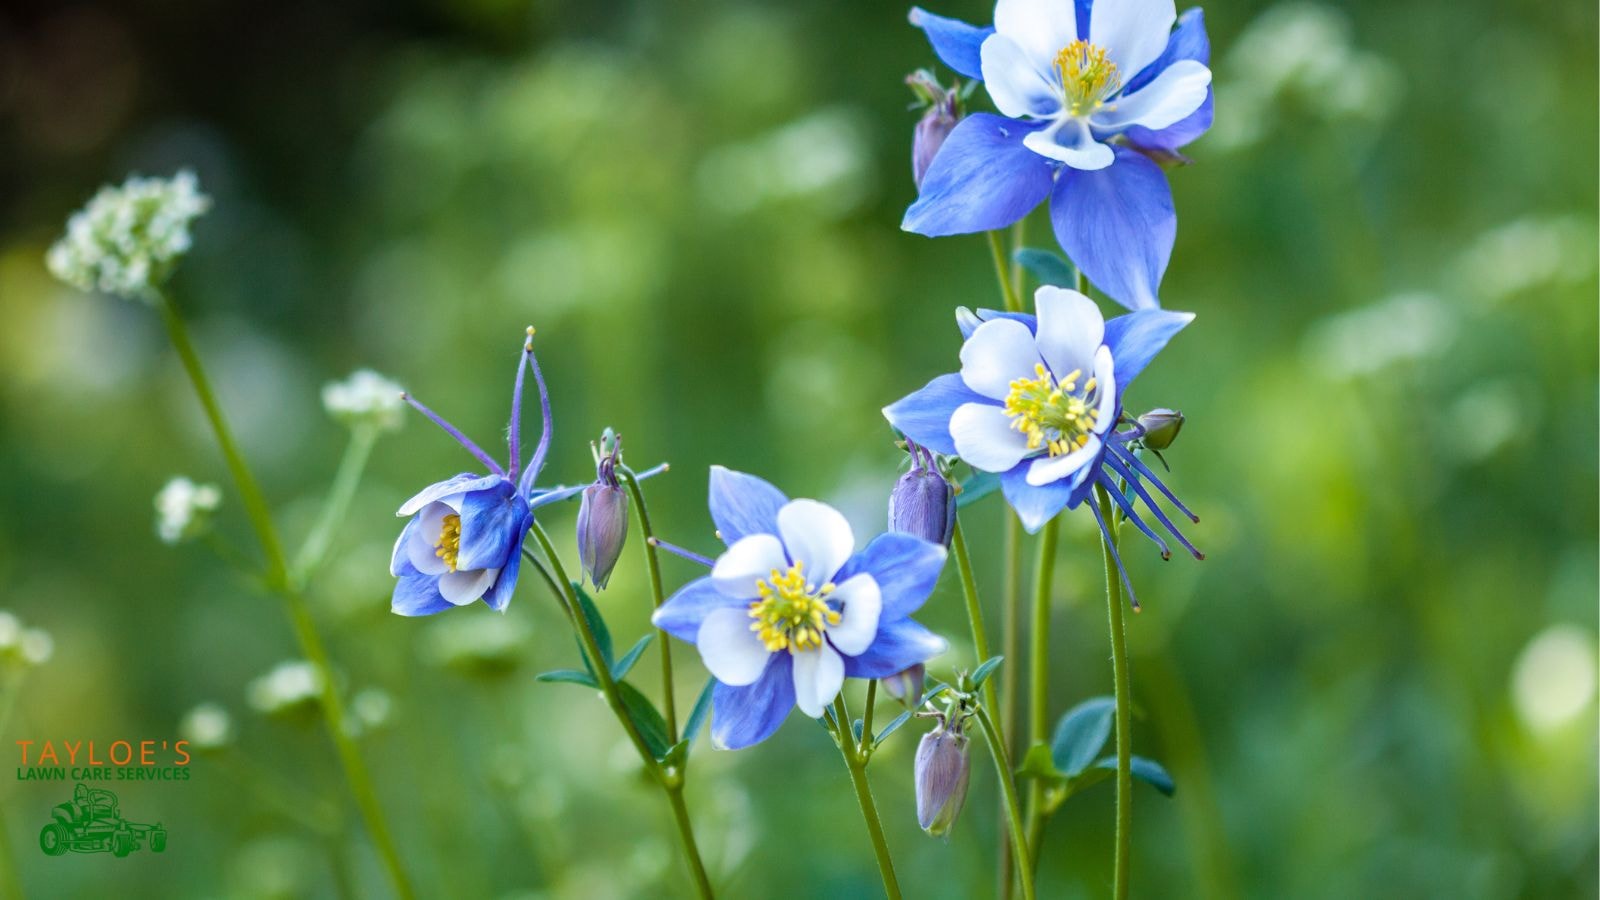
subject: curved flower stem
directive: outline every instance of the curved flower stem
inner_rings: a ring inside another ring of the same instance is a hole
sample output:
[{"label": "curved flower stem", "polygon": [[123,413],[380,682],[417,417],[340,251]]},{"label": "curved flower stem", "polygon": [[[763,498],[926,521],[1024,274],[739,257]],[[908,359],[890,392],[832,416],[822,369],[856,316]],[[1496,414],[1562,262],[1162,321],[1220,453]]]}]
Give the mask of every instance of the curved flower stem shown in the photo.
[{"label": "curved flower stem", "polygon": [[[991,656],[983,622],[982,611],[963,528],[958,514],[953,528],[952,547],[961,581],[977,662],[981,663],[988,660]],[[985,679],[983,687],[983,704],[991,709],[997,705],[994,679]]]},{"label": "curved flower stem", "polygon": [[316,523],[297,555],[290,571],[293,584],[303,587],[310,576],[321,563],[331,544],[336,530],[346,516],[378,435],[378,429],[371,425],[358,425],[352,431],[350,439]]},{"label": "curved flower stem", "polygon": [[1007,258],[1002,231],[992,229],[987,235],[1003,300],[1003,308],[1009,312],[1020,312],[1022,308],[1021,301],[1013,285],[1010,264]]},{"label": "curved flower stem", "polygon": [[291,578],[288,562],[266,500],[231,433],[178,309],[170,297],[161,292],[155,297],[170,339],[191,382],[238,490],[243,506],[265,556],[267,585],[283,597],[290,621],[304,656],[318,674],[322,686],[321,707],[346,779],[398,896],[407,900],[415,896],[357,744],[345,727],[346,720],[327,652],[304,597]]},{"label": "curved flower stem", "polygon": [[[657,610],[664,604],[665,598],[657,547],[653,540],[655,536],[644,495],[634,471],[624,465],[617,468],[617,474],[626,486],[636,509],[645,551],[647,569],[650,580],[654,606]],[[671,656],[671,643],[666,632],[658,628],[658,639],[661,661],[664,718],[667,728],[669,746],[676,744],[678,740],[674,686]]]},{"label": "curved flower stem", "polygon": [[991,751],[1001,786],[1004,807],[1011,837],[1011,845],[1025,900],[1033,900],[1035,895],[1034,880],[1033,854],[1024,832],[1024,819],[1018,799],[1011,765],[1003,738],[998,732],[987,708],[980,703],[976,715]]},{"label": "curved flower stem", "polygon": [[591,667],[608,705],[624,729],[646,768],[667,795],[686,860],[700,897],[710,900],[714,893],[696,842],[683,795],[683,773],[663,766],[649,749],[625,705],[615,680],[607,667],[592,629],[578,602],[571,583],[548,535],[536,520],[530,529],[543,550],[549,569],[525,547],[521,551],[540,573],[577,632],[584,653],[591,662]]},{"label": "curved flower stem", "polygon": [[[1048,520],[1040,534],[1034,588],[1030,659],[1030,702],[1029,717],[1030,747],[1045,744],[1048,727],[1048,692],[1050,601],[1060,522],[1059,516]],[[1028,830],[1029,846],[1037,847],[1042,836],[1044,817],[1042,783],[1036,779],[1030,782],[1028,801]],[[1036,864],[1038,856],[1036,852],[1030,860]]]},{"label": "curved flower stem", "polygon": [[1132,781],[1131,776],[1131,706],[1128,659],[1124,621],[1121,577],[1114,556],[1118,531],[1112,513],[1112,502],[1104,487],[1096,484],[1096,492],[1101,514],[1108,527],[1103,549],[1106,570],[1108,613],[1114,677],[1116,751],[1116,833],[1113,898],[1126,900],[1129,891]]},{"label": "curved flower stem", "polygon": [[872,843],[888,900],[901,900],[902,895],[877,809],[866,774],[867,758],[859,750],[852,739],[849,713],[841,690],[832,704],[837,729],[836,736],[854,788]]},{"label": "curved flower stem", "polygon": [[[1005,512],[1004,559],[1004,574],[1002,586],[1002,637],[1001,654],[1013,664],[1002,666],[1001,672],[999,733],[1007,742],[1007,754],[1014,758],[1018,752],[1016,740],[1016,699],[1019,684],[1018,615],[1020,600],[1022,526],[1019,517],[1008,507]],[[1012,868],[1013,857],[1009,850],[1009,832],[1001,831],[999,838],[1001,846],[998,856],[999,882],[998,896],[1005,900],[1010,900],[1014,884]]]}]

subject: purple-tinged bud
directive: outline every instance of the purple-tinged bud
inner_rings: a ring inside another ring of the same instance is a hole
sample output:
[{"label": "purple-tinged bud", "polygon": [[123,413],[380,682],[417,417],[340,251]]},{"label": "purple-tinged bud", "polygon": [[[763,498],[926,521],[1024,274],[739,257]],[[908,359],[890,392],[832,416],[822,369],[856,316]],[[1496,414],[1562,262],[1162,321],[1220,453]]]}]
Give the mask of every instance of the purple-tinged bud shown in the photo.
[{"label": "purple-tinged bud", "polygon": [[616,475],[616,467],[620,462],[621,439],[607,428],[596,450],[597,480],[583,491],[577,521],[577,542],[582,568],[597,589],[604,589],[626,543],[629,521],[627,492],[621,485]]},{"label": "purple-tinged bud", "polygon": [[888,509],[889,531],[907,533],[948,548],[955,523],[955,492],[933,461],[931,451],[911,444],[910,449],[914,462],[913,468],[899,478],[890,496]]},{"label": "purple-tinged bud", "polygon": [[1185,417],[1181,412],[1164,408],[1157,408],[1139,416],[1137,422],[1145,432],[1140,439],[1144,446],[1157,451],[1167,449],[1176,439],[1185,421]]},{"label": "purple-tinged bud", "polygon": [[915,128],[912,149],[913,182],[920,189],[925,175],[939,149],[960,120],[958,88],[954,87],[947,90],[926,70],[919,70],[906,78],[907,83],[927,107]]},{"label": "purple-tinged bud", "polygon": [[910,667],[880,680],[883,690],[909,709],[916,709],[921,705],[924,693],[925,679],[925,666],[921,663],[916,663]]},{"label": "purple-tinged bud", "polygon": [[931,836],[940,837],[947,835],[961,812],[967,794],[970,771],[970,762],[967,750],[967,738],[962,734],[941,725],[924,736],[919,744],[915,760],[914,776],[919,826]]}]

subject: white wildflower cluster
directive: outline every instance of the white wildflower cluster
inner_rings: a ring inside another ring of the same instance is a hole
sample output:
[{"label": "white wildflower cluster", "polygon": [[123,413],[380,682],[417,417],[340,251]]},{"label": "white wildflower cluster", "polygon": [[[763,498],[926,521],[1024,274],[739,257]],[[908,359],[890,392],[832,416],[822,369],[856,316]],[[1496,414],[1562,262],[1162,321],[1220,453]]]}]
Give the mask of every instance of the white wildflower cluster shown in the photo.
[{"label": "white wildflower cluster", "polygon": [[163,281],[178,258],[191,247],[190,222],[208,210],[211,200],[199,191],[196,176],[185,169],[170,179],[132,177],[119,187],[103,187],[87,205],[69,219],[66,234],[51,247],[46,257],[49,270],[60,280],[79,289],[126,297],[148,298],[150,289]]},{"label": "white wildflower cluster", "polygon": [[0,611],[0,664],[29,667],[43,665],[53,656],[54,642],[50,634],[42,629],[25,627],[15,615],[7,611]]},{"label": "white wildflower cluster", "polygon": [[404,402],[401,398],[402,389],[399,384],[369,369],[362,369],[354,372],[344,380],[329,382],[322,388],[322,403],[330,416],[350,427],[371,426],[383,431],[395,431],[402,425]]},{"label": "white wildflower cluster", "polygon": [[192,748],[198,750],[217,750],[229,744],[233,737],[233,721],[227,710],[216,703],[207,702],[197,705],[185,714],[179,724],[178,731],[181,738],[188,741]]},{"label": "white wildflower cluster", "polygon": [[250,706],[260,712],[271,715],[288,714],[314,705],[320,698],[323,686],[319,673],[309,662],[302,660],[289,660],[280,663],[268,672],[252,681],[247,688],[247,696]]},{"label": "white wildflower cluster", "polygon": [[471,676],[492,678],[513,672],[525,654],[531,634],[528,627],[517,620],[497,617],[468,616],[447,618],[442,617],[428,630],[421,653],[428,662]]},{"label": "white wildflower cluster", "polygon": [[209,527],[211,517],[221,504],[221,492],[218,486],[211,484],[198,484],[180,475],[169,480],[154,497],[156,513],[156,533],[165,544],[174,545],[198,536]]},{"label": "white wildflower cluster", "polygon": [[389,723],[393,713],[394,701],[390,694],[378,688],[367,688],[358,692],[351,698],[350,709],[346,725],[348,732],[354,735],[361,735],[380,729]]}]

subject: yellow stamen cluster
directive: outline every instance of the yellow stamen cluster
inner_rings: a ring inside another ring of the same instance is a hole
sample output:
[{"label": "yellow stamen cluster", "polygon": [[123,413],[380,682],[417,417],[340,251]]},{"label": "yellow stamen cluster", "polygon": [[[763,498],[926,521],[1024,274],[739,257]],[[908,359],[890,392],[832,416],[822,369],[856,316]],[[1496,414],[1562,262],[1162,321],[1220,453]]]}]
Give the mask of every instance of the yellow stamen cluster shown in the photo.
[{"label": "yellow stamen cluster", "polygon": [[1092,376],[1084,383],[1080,395],[1077,385],[1083,371],[1074,370],[1058,382],[1043,364],[1035,364],[1036,379],[1019,378],[1012,381],[1004,406],[1004,412],[1011,417],[1011,427],[1027,436],[1030,451],[1046,446],[1051,457],[1065,454],[1086,445],[1096,423],[1098,412],[1092,405],[1097,381]]},{"label": "yellow stamen cluster", "polygon": [[1105,49],[1083,40],[1077,40],[1059,51],[1054,62],[1061,79],[1065,105],[1072,116],[1084,116],[1101,107],[1105,98],[1115,93],[1121,86],[1121,78],[1115,63],[1110,60]]},{"label": "yellow stamen cluster", "polygon": [[439,539],[435,542],[436,555],[448,565],[451,572],[456,571],[461,537],[461,525],[460,516],[455,514],[448,514],[443,517]]},{"label": "yellow stamen cluster", "polygon": [[825,599],[836,587],[830,582],[819,586],[806,582],[802,563],[795,563],[785,572],[774,568],[767,579],[758,582],[759,599],[750,604],[749,615],[754,621],[750,626],[770,653],[788,649],[792,652],[820,647],[826,627],[840,624],[841,614],[829,608]]}]

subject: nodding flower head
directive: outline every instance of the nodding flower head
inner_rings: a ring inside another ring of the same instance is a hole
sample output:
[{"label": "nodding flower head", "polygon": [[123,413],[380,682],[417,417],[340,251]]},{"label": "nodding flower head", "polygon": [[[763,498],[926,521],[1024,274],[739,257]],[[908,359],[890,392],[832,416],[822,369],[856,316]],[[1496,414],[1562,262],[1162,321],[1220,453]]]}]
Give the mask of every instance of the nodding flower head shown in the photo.
[{"label": "nodding flower head", "polygon": [[1093,301],[1077,291],[1045,286],[1035,294],[1036,315],[964,311],[956,317],[966,340],[960,352],[961,372],[941,377],[883,410],[890,423],[909,439],[936,452],[959,457],[975,469],[998,474],[1004,495],[1030,533],[1036,531],[1063,509],[1077,507],[1098,485],[1105,488],[1123,516],[1170,556],[1168,546],[1135,508],[1136,502],[1197,558],[1203,558],[1157,504],[1144,484],[1152,484],[1183,514],[1198,521],[1137,456],[1147,429],[1124,418],[1121,398],[1128,385],[1179,330],[1193,320],[1193,315],[1146,308],[1106,321]]},{"label": "nodding flower head", "polygon": [[934,730],[926,734],[919,743],[914,762],[914,782],[919,825],[931,836],[947,837],[962,809],[968,790],[970,767],[968,741],[959,724],[941,722]]},{"label": "nodding flower head", "polygon": [[619,481],[616,468],[621,462],[621,439],[608,428],[596,448],[596,481],[583,489],[577,524],[577,543],[583,570],[597,589],[604,589],[625,545],[628,528],[628,494]]},{"label": "nodding flower head", "polygon": [[955,491],[941,471],[931,452],[908,440],[908,450],[912,459],[912,468],[899,478],[891,494],[888,508],[889,530],[911,534],[945,547],[949,546],[955,522]]},{"label": "nodding flower head", "polygon": [[[426,487],[399,508],[397,515],[411,518],[395,543],[390,570],[398,579],[392,598],[392,610],[401,616],[427,615],[482,599],[492,609],[503,611],[511,599],[521,563],[521,544],[533,520],[535,508],[574,495],[580,488],[537,489],[534,482],[546,459],[550,442],[551,420],[548,393],[532,347],[533,329],[530,325],[520,353],[508,430],[509,458],[504,466],[444,419],[406,394],[401,397],[450,435],[487,469],[487,474],[463,473]],[[538,390],[543,426],[539,441],[526,465],[520,465],[520,423],[524,375],[531,370]]]},{"label": "nodding flower head", "polygon": [[962,94],[959,83],[947,89],[939,83],[932,73],[925,69],[920,69],[906,77],[907,84],[925,107],[923,114],[915,126],[912,149],[913,183],[920,189],[925,174],[945,140],[961,119],[960,101]]},{"label": "nodding flower head", "polygon": [[191,245],[190,222],[210,208],[210,199],[199,191],[196,176],[185,169],[170,179],[132,177],[118,187],[104,186],[84,208],[70,217],[65,234],[49,249],[46,260],[52,275],[75,288],[129,298],[151,299],[151,290],[161,284]]}]

